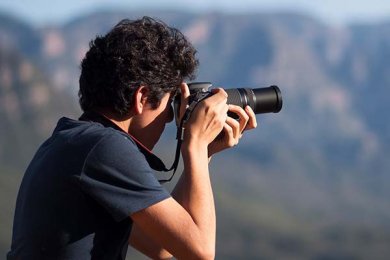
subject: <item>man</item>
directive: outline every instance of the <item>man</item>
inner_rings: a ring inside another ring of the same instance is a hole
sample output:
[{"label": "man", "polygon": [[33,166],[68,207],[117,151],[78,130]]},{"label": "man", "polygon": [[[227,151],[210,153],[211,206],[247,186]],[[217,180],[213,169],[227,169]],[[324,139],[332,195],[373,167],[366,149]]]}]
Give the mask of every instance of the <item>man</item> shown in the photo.
[{"label": "man", "polygon": [[[185,169],[171,195],[164,189],[154,175],[154,170],[161,170],[161,162],[151,151],[163,132],[165,124],[173,120],[172,100],[179,89],[181,97],[180,116],[184,114],[188,104],[189,88],[183,81],[192,78],[198,63],[195,57],[195,50],[180,32],[148,17],[136,21],[123,20],[106,35],[95,39],[81,64],[80,89],[80,105],[84,112],[78,121],[67,118],[60,119],[51,137],[42,144],[25,173],[18,196],[15,214],[12,245],[7,259],[125,259],[128,243],[151,258],[214,259],[216,226],[214,204],[208,164],[211,156],[217,152],[237,144],[244,130],[256,127],[255,114],[248,108],[244,109],[226,104],[227,94],[221,89],[215,90],[213,95],[198,104],[185,125],[184,136],[181,151]],[[227,116],[228,110],[240,116],[238,121]],[[221,131],[225,132],[222,138],[216,138]]]}]

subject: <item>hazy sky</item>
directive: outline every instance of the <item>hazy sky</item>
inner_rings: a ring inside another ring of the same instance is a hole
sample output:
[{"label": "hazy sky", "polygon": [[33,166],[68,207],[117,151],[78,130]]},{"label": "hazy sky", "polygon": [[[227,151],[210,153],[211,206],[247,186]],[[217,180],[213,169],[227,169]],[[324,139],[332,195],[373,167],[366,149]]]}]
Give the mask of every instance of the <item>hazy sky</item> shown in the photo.
[{"label": "hazy sky", "polygon": [[325,22],[333,24],[342,24],[354,22],[375,22],[386,19],[390,21],[390,0],[180,0],[83,0],[0,0],[0,10],[6,13],[10,13],[21,17],[25,20],[40,25],[50,23],[63,23],[76,16],[99,9],[113,9],[118,8],[131,10],[144,7],[148,8],[189,10],[190,11],[217,11],[230,12],[253,11],[296,10],[309,14],[320,19]]}]

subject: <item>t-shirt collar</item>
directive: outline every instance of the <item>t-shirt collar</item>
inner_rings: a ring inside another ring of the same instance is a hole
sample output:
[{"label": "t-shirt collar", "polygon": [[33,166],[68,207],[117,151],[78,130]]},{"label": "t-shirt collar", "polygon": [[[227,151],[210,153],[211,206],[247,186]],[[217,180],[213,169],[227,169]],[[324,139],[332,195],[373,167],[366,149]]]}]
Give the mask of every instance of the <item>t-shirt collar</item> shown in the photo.
[{"label": "t-shirt collar", "polygon": [[105,127],[110,127],[121,132],[121,133],[126,135],[126,136],[131,138],[135,143],[141,152],[143,153],[151,168],[157,171],[168,171],[168,170],[160,158],[159,158],[151,151],[146,147],[138,140],[133,136],[127,132],[122,129],[117,125],[109,119],[103,115],[97,112],[93,111],[88,111],[84,113],[80,116],[79,120],[84,121],[96,122],[101,124]]}]

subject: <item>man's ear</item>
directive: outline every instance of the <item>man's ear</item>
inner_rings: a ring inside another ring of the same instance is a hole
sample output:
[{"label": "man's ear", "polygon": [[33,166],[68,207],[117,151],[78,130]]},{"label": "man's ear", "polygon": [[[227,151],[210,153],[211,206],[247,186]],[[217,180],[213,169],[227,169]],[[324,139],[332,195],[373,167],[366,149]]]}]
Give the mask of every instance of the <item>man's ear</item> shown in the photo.
[{"label": "man's ear", "polygon": [[148,88],[144,86],[139,86],[141,87],[138,87],[134,94],[134,106],[133,104],[134,112],[137,114],[142,114],[144,108],[147,101],[147,97],[149,92],[149,89]]}]

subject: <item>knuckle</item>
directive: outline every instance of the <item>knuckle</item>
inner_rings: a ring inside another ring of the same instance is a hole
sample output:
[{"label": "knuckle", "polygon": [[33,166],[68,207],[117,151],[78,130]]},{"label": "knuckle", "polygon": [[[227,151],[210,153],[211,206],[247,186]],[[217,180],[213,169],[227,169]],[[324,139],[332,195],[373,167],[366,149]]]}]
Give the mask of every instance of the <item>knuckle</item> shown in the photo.
[{"label": "knuckle", "polygon": [[228,95],[226,91],[222,88],[219,88],[219,93],[225,97],[226,99],[228,96]]},{"label": "knuckle", "polygon": [[210,109],[210,114],[214,117],[216,117],[218,114],[218,112],[214,109]]},{"label": "knuckle", "polygon": [[221,119],[220,117],[218,121],[220,125],[221,126],[223,127],[225,123],[225,122],[224,118],[221,117]]},{"label": "knuckle", "polygon": [[231,135],[233,132],[234,131],[230,128],[227,128],[226,130],[229,135]]},{"label": "knuckle", "polygon": [[248,121],[249,120],[249,116],[245,113],[244,112],[242,119],[243,117],[244,121]]},{"label": "knuckle", "polygon": [[236,142],[234,140],[230,140],[228,143],[229,148],[230,147],[234,147]]}]

